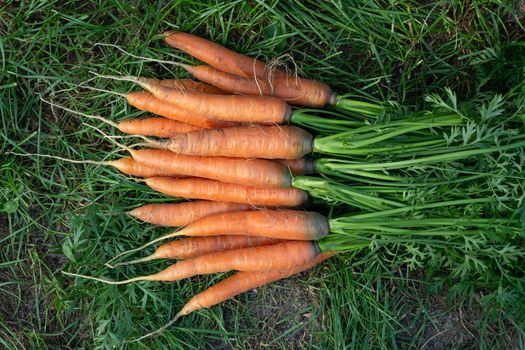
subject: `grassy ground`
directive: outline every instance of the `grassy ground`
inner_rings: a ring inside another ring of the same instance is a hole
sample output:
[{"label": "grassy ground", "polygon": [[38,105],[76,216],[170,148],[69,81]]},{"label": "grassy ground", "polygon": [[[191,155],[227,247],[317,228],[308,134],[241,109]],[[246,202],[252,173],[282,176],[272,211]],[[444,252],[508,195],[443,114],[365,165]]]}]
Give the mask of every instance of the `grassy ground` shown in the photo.
[{"label": "grassy ground", "polygon": [[[189,59],[164,45],[155,35],[170,28],[195,32],[247,54],[269,59],[277,57],[290,68],[297,67],[301,75],[324,80],[337,90],[376,100],[392,100],[409,105],[422,105],[424,95],[448,86],[464,98],[489,90],[505,90],[524,75],[508,74],[520,54],[518,41],[525,39],[523,3],[423,1],[419,2],[331,1],[202,2],[190,1],[163,2],[104,0],[100,1],[0,1],[0,118],[0,346],[10,349],[39,348],[239,348],[353,348],[357,349],[396,348],[525,348],[524,325],[516,322],[504,309],[490,308],[481,289],[459,298],[450,298],[450,286],[428,279],[423,271],[409,273],[403,266],[392,268],[380,253],[338,257],[311,272],[245,294],[218,307],[186,317],[161,336],[139,343],[123,344],[123,340],[144,334],[163,325],[189,297],[222,277],[202,277],[173,284],[145,283],[117,287],[66,278],[59,273],[62,269],[120,278],[158,269],[163,263],[125,268],[120,272],[108,271],[102,263],[115,254],[163,233],[161,229],[140,225],[123,213],[147,200],[167,201],[140,183],[100,166],[72,164],[45,158],[17,156],[6,152],[50,154],[75,159],[101,159],[116,149],[77,117],[51,108],[40,101],[38,95],[81,111],[119,118],[138,114],[117,97],[75,86],[93,77],[90,71],[108,74],[127,74],[163,77],[184,76],[178,69],[135,59],[97,43],[114,43],[137,55],[176,60]],[[95,79],[86,85],[126,92],[130,85]]]}]

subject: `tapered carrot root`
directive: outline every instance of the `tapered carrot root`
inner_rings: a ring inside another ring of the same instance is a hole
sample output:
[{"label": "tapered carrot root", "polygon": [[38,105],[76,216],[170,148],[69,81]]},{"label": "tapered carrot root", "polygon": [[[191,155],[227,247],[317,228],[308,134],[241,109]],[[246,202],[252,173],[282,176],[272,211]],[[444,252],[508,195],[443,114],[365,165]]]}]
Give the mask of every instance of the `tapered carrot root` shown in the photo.
[{"label": "tapered carrot root", "polygon": [[180,261],[173,265],[157,273],[149,275],[137,277],[121,281],[112,281],[100,278],[69,273],[65,273],[74,276],[86,278],[117,285],[140,281],[175,281],[198,275],[209,274],[233,270],[244,271],[262,271],[291,269],[295,266],[304,265],[314,260],[316,256],[320,254],[320,249],[317,242],[309,241],[288,241],[274,245],[256,247],[244,248],[219,252],[199,256]]},{"label": "tapered carrot root", "polygon": [[267,96],[274,96],[280,98],[293,105],[302,105],[312,107],[322,107],[328,104],[334,104],[338,101],[336,95],[327,84],[320,82],[308,79],[288,77],[274,78],[247,78],[224,72],[218,69],[208,66],[192,66],[184,65],[183,67],[196,78],[230,93],[241,94]]},{"label": "tapered carrot root", "polygon": [[133,81],[154,95],[158,99],[189,111],[221,120],[235,122],[243,122],[267,124],[280,124],[288,122],[290,120],[292,113],[291,107],[285,102],[275,97],[261,96],[222,95],[208,94],[197,91],[185,91],[178,89],[166,87],[158,84],[155,79],[150,79],[139,77],[108,77],[112,79]]},{"label": "tapered carrot root", "polygon": [[188,124],[203,128],[221,128],[233,126],[238,126],[238,124],[230,122],[220,121],[206,115],[189,111],[183,108],[180,108],[160,100],[150,93],[146,91],[139,91],[126,94],[125,96],[129,104],[141,110],[150,112],[155,114],[161,116]]},{"label": "tapered carrot root", "polygon": [[180,32],[167,32],[165,39],[166,43],[171,46],[183,51],[204,62],[216,68],[229,73],[244,77],[254,77],[265,78],[269,76],[282,77],[286,77],[286,72],[279,70],[272,70],[263,62],[251,57],[237,53],[220,45],[200,37],[191,34]]},{"label": "tapered carrot root", "polygon": [[224,212],[241,211],[253,209],[250,205],[243,204],[209,201],[200,200],[188,202],[161,204],[148,204],[131,210],[128,214],[142,221],[161,226],[185,226],[204,217]]},{"label": "tapered carrot root", "polygon": [[159,80],[159,84],[167,87],[174,88],[178,88],[184,90],[193,90],[211,94],[220,94],[224,95],[229,93],[218,88],[212,85],[207,84],[202,82],[196,81],[189,79],[166,79],[162,80]]},{"label": "tapered carrot root", "polygon": [[313,174],[315,171],[315,160],[311,158],[304,157],[297,159],[275,159],[275,161],[283,165],[288,168],[292,175],[296,176],[309,175]]},{"label": "tapered carrot root", "polygon": [[128,134],[159,137],[164,138],[169,138],[175,136],[180,133],[186,133],[202,129],[196,126],[184,123],[174,120],[162,117],[151,117],[153,118],[130,119],[118,123],[118,129],[123,132]]},{"label": "tapered carrot root", "polygon": [[248,159],[224,157],[205,157],[181,155],[170,151],[164,150],[149,149],[135,150],[129,149],[131,155],[137,162],[147,166],[179,174],[185,176],[193,176],[218,180],[224,182],[249,186],[267,188],[286,188],[291,186],[291,177],[287,169],[282,165],[269,160],[259,159]]},{"label": "tapered carrot root", "polygon": [[331,254],[319,254],[313,261],[303,265],[294,267],[288,270],[282,270],[258,272],[238,272],[207,289],[191,298],[175,316],[170,322],[158,329],[150,333],[144,335],[133,341],[139,341],[144,339],[161,333],[172,325],[181,317],[205,308],[209,308],[243,293],[278,280],[283,279],[310,269],[332,256]]},{"label": "tapered carrot root", "polygon": [[146,184],[153,189],[166,195],[194,199],[201,199],[246,204],[257,206],[266,206],[275,207],[279,206],[288,207],[295,207],[300,205],[305,202],[308,198],[307,192],[294,188],[278,189],[258,188],[226,183],[207,179],[200,179],[196,178],[186,179],[176,179],[168,177],[152,177],[145,180]]},{"label": "tapered carrot root", "polygon": [[242,293],[278,280],[283,279],[310,269],[332,256],[331,254],[320,254],[314,260],[302,265],[294,266],[289,269],[272,271],[256,272],[248,272],[244,271],[238,272],[191,298],[178,313],[179,316],[183,316],[204,308],[209,308]]},{"label": "tapered carrot root", "polygon": [[207,254],[224,251],[245,248],[273,245],[284,242],[282,240],[264,237],[238,236],[211,236],[207,237],[192,237],[176,240],[159,246],[153,254],[145,257],[127,262],[118,263],[108,266],[114,267],[161,259],[176,259],[178,260],[191,258]]},{"label": "tapered carrot root", "polygon": [[139,163],[131,157],[127,157],[112,161],[104,162],[104,164],[112,166],[116,168],[122,172],[128,175],[147,178],[149,177],[162,176],[180,177],[180,174],[178,174],[169,170],[153,168],[143,164]]},{"label": "tapered carrot root", "polygon": [[202,129],[178,135],[161,143],[161,147],[169,149],[174,152],[180,154],[206,156],[219,156],[249,158],[284,159],[297,159],[313,151],[313,139],[312,135],[300,128],[293,126],[246,126],[217,129]]},{"label": "tapered carrot root", "polygon": [[257,210],[254,211],[226,212],[207,216],[190,224],[182,229],[159,238],[156,241],[178,236],[204,236],[227,235],[240,235],[259,236],[291,240],[318,240],[325,236],[329,231],[328,219],[324,216],[316,212],[312,212],[293,210]]}]

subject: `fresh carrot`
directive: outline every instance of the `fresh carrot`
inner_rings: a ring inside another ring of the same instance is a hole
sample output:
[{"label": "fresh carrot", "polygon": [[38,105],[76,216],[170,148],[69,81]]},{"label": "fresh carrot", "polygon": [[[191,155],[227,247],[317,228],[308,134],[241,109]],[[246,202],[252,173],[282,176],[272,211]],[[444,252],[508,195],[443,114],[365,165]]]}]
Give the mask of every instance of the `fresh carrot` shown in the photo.
[{"label": "fresh carrot", "polygon": [[291,269],[259,272],[250,272],[240,271],[210,287],[204,291],[192,297],[175,316],[174,318],[165,325],[153,332],[143,335],[133,341],[139,341],[162,332],[167,329],[177,321],[180,317],[205,308],[209,308],[243,293],[278,280],[283,279],[310,269],[321,263],[333,255],[324,253],[319,255],[312,261],[306,264],[292,267]]},{"label": "fresh carrot", "polygon": [[191,237],[176,240],[162,245],[157,248],[153,254],[145,257],[127,262],[118,263],[108,266],[113,267],[138,263],[160,259],[175,259],[179,260],[191,258],[212,253],[243,248],[273,245],[283,242],[282,240],[264,237],[258,237],[230,235],[223,236]]},{"label": "fresh carrot", "polygon": [[223,212],[251,210],[251,206],[244,204],[199,200],[195,201],[178,203],[148,204],[134,209],[128,212],[128,214],[142,221],[161,226],[185,226],[195,221],[207,216]]},{"label": "fresh carrot", "polygon": [[281,77],[285,77],[288,75],[283,71],[271,68],[263,62],[251,57],[237,53],[220,45],[200,37],[188,33],[180,32],[164,32],[166,43],[171,46],[183,51],[200,60],[216,68],[229,73],[244,77],[252,77],[265,78],[269,76]]},{"label": "fresh carrot", "polygon": [[308,198],[307,192],[294,188],[285,188],[277,189],[259,188],[226,183],[218,181],[197,178],[177,179],[169,177],[150,177],[145,181],[148,186],[157,191],[165,194],[171,196],[195,199],[202,199],[216,201],[223,201],[235,203],[248,204],[256,206],[266,206],[275,207],[279,206],[292,207],[298,206],[305,202]]},{"label": "fresh carrot", "polygon": [[158,84],[156,79],[151,79],[140,77],[134,77],[126,76],[122,77],[114,76],[106,76],[100,75],[101,77],[134,82],[150,92],[158,99],[181,108],[204,116],[210,116],[220,120],[234,122],[243,122],[267,124],[280,124],[288,122],[292,115],[291,107],[284,101],[276,97],[260,96],[236,95],[223,95],[209,94],[193,90],[189,91],[184,91],[180,89],[166,87]]},{"label": "fresh carrot", "polygon": [[191,131],[201,130],[201,128],[196,126],[184,123],[174,120],[162,117],[150,117],[152,118],[129,119],[118,123],[118,129],[123,132],[129,134],[160,137],[163,138],[167,138],[175,136],[180,133],[193,132]]},{"label": "fresh carrot", "polygon": [[293,77],[269,78],[264,78],[242,77],[234,74],[228,73],[212,67],[203,65],[199,66],[182,65],[182,67],[198,79],[230,93],[239,94],[267,96],[274,96],[284,100],[288,103],[294,105],[301,105],[311,107],[322,107],[328,104],[335,104],[337,101],[337,96],[327,84],[313,80]]},{"label": "fresh carrot", "polygon": [[274,238],[292,240],[318,240],[325,236],[329,231],[328,219],[324,216],[316,212],[312,212],[296,210],[256,210],[254,211],[224,212],[204,217],[179,230],[160,237],[152,241],[152,243],[171,238],[181,236],[205,236],[228,235],[243,235],[269,237]]},{"label": "fresh carrot", "polygon": [[169,170],[159,169],[155,168],[139,163],[131,157],[124,157],[114,161],[98,162],[99,164],[112,166],[116,168],[122,172],[128,175],[147,178],[149,177],[164,176],[178,177],[181,174],[178,174]]},{"label": "fresh carrot", "polygon": [[167,171],[185,176],[193,176],[218,180],[224,182],[263,188],[288,188],[291,184],[291,176],[287,168],[280,164],[269,160],[259,159],[250,159],[223,157],[205,157],[181,155],[167,150],[146,149],[136,150],[127,148],[137,162],[147,166]]},{"label": "fresh carrot", "polygon": [[274,160],[288,168],[292,175],[296,176],[309,175],[313,174],[315,171],[315,160],[312,158],[304,157],[297,159],[276,159]]},{"label": "fresh carrot", "polygon": [[152,141],[157,147],[169,149],[178,154],[201,156],[218,156],[248,158],[285,159],[298,159],[311,152],[313,148],[313,139],[312,135],[300,128],[293,126],[242,126],[229,128],[213,129],[203,129],[177,135],[168,140],[162,141]]},{"label": "fresh carrot", "polygon": [[207,84],[202,82],[196,81],[189,79],[164,79],[158,81],[159,84],[167,87],[174,88],[178,88],[184,90],[193,90],[211,94],[230,94],[212,85]]},{"label": "fresh carrot", "polygon": [[254,272],[240,271],[198,294],[193,297],[189,300],[175,317],[174,321],[181,316],[187,315],[195,311],[205,308],[209,308],[242,293],[278,280],[283,279],[310,269],[324,261],[333,255],[324,253],[319,255],[313,260],[305,264],[293,267],[289,269],[281,270],[258,272]]},{"label": "fresh carrot", "polygon": [[160,100],[150,93],[146,91],[139,91],[137,92],[131,92],[124,95],[129,104],[141,110],[146,111],[171,119],[203,128],[218,128],[239,125],[236,123],[228,122],[224,121],[220,121],[209,116],[203,114],[190,111],[165,102]]},{"label": "fresh carrot", "polygon": [[244,248],[213,253],[199,256],[180,261],[169,267],[157,273],[149,275],[137,277],[121,281],[113,281],[100,278],[69,273],[65,273],[74,276],[86,278],[117,285],[140,281],[175,281],[198,275],[226,272],[231,270],[246,271],[259,271],[282,270],[291,269],[295,266],[304,265],[314,260],[320,253],[319,245],[314,241],[288,241],[274,245]]}]

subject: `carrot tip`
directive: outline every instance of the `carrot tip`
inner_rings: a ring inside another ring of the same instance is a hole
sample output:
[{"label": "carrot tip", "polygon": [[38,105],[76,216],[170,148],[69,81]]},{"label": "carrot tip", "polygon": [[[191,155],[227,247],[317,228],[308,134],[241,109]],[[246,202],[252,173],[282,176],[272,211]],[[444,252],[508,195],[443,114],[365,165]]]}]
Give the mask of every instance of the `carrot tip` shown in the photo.
[{"label": "carrot tip", "polygon": [[164,37],[165,38],[172,35],[177,33],[177,31],[169,30],[162,33],[162,34]]}]

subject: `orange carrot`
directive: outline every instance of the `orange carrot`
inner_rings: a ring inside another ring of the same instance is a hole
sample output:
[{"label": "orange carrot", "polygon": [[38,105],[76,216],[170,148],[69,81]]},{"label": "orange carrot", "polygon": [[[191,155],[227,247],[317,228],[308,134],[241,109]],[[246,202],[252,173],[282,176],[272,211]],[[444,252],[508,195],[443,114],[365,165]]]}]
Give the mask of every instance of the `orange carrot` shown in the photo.
[{"label": "orange carrot", "polygon": [[285,166],[290,170],[291,174],[295,176],[308,175],[315,173],[315,160],[311,158],[307,158],[303,157],[304,158],[295,159],[289,160],[291,159],[275,159],[275,161]]},{"label": "orange carrot", "polygon": [[300,128],[293,126],[244,126],[219,129],[203,129],[177,135],[170,139],[157,143],[158,147],[169,149],[178,154],[205,156],[218,156],[248,158],[285,159],[297,159],[312,151],[313,147],[313,139],[312,135]]},{"label": "orange carrot", "polygon": [[328,104],[334,104],[338,101],[336,95],[327,84],[313,80],[291,77],[271,78],[266,78],[260,79],[251,77],[247,78],[224,72],[218,69],[206,65],[197,66],[183,65],[181,66],[198,79],[230,93],[241,94],[267,96],[274,96],[284,100],[289,103],[295,105],[302,105],[312,107],[322,107]]},{"label": "orange carrot", "polygon": [[284,71],[278,70],[272,70],[263,62],[251,57],[237,53],[220,45],[195,35],[181,32],[164,32],[166,43],[171,46],[183,51],[200,60],[216,68],[229,73],[244,77],[254,77],[265,78],[269,76],[282,77],[288,76]]},{"label": "orange carrot", "polygon": [[178,177],[178,174],[169,170],[159,169],[147,166],[139,163],[130,157],[126,157],[114,161],[100,162],[102,164],[113,166],[122,172],[128,175],[140,177],[146,177],[144,178],[159,176],[165,176]]},{"label": "orange carrot", "polygon": [[150,117],[152,118],[130,119],[118,123],[118,129],[124,133],[131,134],[167,138],[175,136],[180,133],[193,132],[191,131],[201,130],[201,128],[196,126],[184,123],[174,120],[162,117]]},{"label": "orange carrot", "polygon": [[212,253],[243,248],[265,246],[278,244],[283,242],[283,240],[263,237],[237,236],[226,236],[191,237],[180,239],[164,244],[158,247],[153,254],[145,257],[127,262],[113,264],[111,267],[115,267],[123,265],[127,265],[159,259],[175,259],[179,260],[191,258]]},{"label": "orange carrot", "polygon": [[172,88],[178,88],[184,90],[193,90],[211,94],[230,94],[216,87],[202,82],[196,81],[189,79],[164,79],[157,82],[161,85]]},{"label": "orange carrot", "polygon": [[292,115],[291,107],[284,101],[275,97],[261,96],[222,95],[208,94],[193,90],[189,91],[185,91],[178,89],[170,88],[157,84],[155,79],[150,79],[139,77],[110,77],[108,78],[135,82],[161,100],[194,113],[212,117],[221,120],[235,122],[245,122],[267,124],[281,124],[289,121]]},{"label": "orange carrot", "polygon": [[251,206],[244,204],[229,203],[199,200],[199,201],[184,202],[180,203],[148,204],[131,210],[128,214],[142,221],[161,226],[185,226],[195,221],[207,216],[223,212],[248,210],[252,208]]},{"label": "orange carrot", "polygon": [[250,211],[228,212],[211,215],[198,220],[179,230],[160,237],[150,241],[147,245],[170,238],[181,236],[205,236],[228,235],[241,235],[258,236],[290,240],[318,240],[328,234],[329,230],[328,218],[316,212],[312,212],[293,210],[262,210],[260,211]]},{"label": "orange carrot", "polygon": [[287,241],[274,245],[244,248],[212,253],[195,257],[180,261],[161,271],[150,275],[141,276],[121,281],[112,281],[100,278],[67,273],[65,274],[96,280],[110,284],[124,284],[139,281],[175,281],[198,275],[226,272],[231,270],[246,271],[263,271],[292,269],[294,266],[298,266],[306,264],[314,260],[320,253],[319,245],[314,241]]},{"label": "orange carrot", "polygon": [[259,159],[251,159],[220,157],[205,157],[181,155],[167,150],[145,149],[138,150],[128,149],[132,156],[138,163],[155,168],[160,169],[181,175],[199,177],[218,180],[224,182],[266,188],[286,188],[291,186],[291,176],[288,170],[282,165],[269,160]]},{"label": "orange carrot", "polygon": [[300,205],[305,202],[308,198],[307,192],[294,188],[276,189],[258,188],[226,183],[207,179],[192,178],[184,179],[176,179],[169,177],[152,177],[145,180],[146,184],[153,189],[164,194],[171,196],[195,199],[204,199],[208,200],[247,204],[258,206],[278,206],[295,207]]},{"label": "orange carrot", "polygon": [[146,91],[139,91],[126,94],[125,96],[129,104],[141,110],[147,111],[164,117],[203,128],[219,128],[239,125],[236,123],[220,121],[208,116],[202,114],[189,111],[183,108],[178,107],[165,102],[158,99],[150,93]]},{"label": "orange carrot", "polygon": [[[333,255],[324,253],[319,255],[313,260],[305,264],[293,267],[289,269],[272,271],[254,272],[241,271],[225,279],[204,291],[196,295],[187,302],[181,310],[175,317],[174,321],[181,316],[187,315],[195,311],[205,308],[209,308],[242,293],[278,280],[289,277],[293,275],[311,269]],[[166,328],[170,325],[169,323]]]}]

